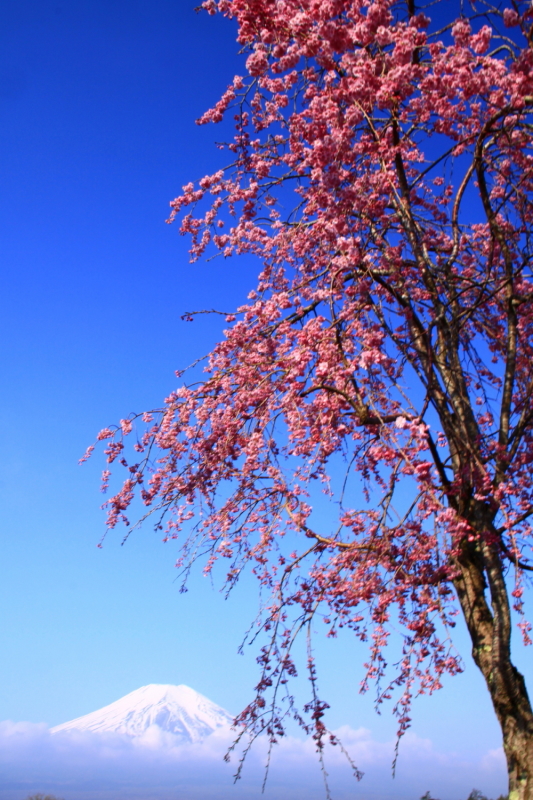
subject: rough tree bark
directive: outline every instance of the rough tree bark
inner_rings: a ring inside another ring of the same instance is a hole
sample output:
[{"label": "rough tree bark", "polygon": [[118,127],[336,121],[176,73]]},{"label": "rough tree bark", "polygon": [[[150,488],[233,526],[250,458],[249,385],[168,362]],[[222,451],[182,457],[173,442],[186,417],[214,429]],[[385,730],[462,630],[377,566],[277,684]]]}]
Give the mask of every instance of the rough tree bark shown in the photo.
[{"label": "rough tree bark", "polygon": [[[472,658],[484,677],[501,730],[509,777],[509,800],[530,800],[533,796],[533,712],[524,679],[513,664],[511,658],[511,620],[509,599],[502,568],[501,558],[495,548],[482,548],[486,551],[482,553],[477,545],[464,544],[464,552],[456,559],[461,574],[453,581],[472,642]],[[485,516],[485,510],[481,509],[472,515],[470,522],[474,530],[480,517]],[[488,589],[490,597],[490,608],[485,595]]]}]

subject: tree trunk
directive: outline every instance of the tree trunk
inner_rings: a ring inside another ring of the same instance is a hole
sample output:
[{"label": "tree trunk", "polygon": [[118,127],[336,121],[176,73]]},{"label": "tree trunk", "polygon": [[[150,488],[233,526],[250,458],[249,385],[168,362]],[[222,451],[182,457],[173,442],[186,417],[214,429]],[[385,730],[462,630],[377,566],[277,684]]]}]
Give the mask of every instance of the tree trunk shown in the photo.
[{"label": "tree trunk", "polygon": [[[461,555],[455,560],[461,574],[453,581],[472,641],[472,656],[485,679],[502,732],[504,750],[507,761],[509,781],[509,800],[533,800],[533,712],[523,677],[511,662],[511,619],[509,598],[503,572],[503,566],[497,547],[484,543],[464,542]],[[475,521],[468,521],[475,530],[480,528]],[[490,608],[485,593],[487,588],[490,592]]]}]

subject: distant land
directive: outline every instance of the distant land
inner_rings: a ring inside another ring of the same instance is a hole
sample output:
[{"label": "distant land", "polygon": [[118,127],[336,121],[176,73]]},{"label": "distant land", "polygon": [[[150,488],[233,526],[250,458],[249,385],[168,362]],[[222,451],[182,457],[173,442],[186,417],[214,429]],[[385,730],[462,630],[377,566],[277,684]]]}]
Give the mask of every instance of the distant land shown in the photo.
[{"label": "distant land", "polygon": [[98,733],[110,733],[123,734],[133,737],[142,736],[150,728],[154,726],[177,737],[179,743],[192,744],[201,742],[219,728],[232,726],[233,718],[227,711],[186,685],[171,685],[151,684],[142,687],[128,694],[116,701],[100,709],[52,728],[50,733],[57,734],[64,732],[83,731]]}]

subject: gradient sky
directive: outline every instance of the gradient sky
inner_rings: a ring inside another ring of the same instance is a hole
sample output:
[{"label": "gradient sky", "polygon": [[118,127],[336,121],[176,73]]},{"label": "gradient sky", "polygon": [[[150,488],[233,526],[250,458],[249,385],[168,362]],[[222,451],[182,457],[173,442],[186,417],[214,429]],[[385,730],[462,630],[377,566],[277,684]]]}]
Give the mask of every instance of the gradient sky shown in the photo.
[{"label": "gradient sky", "polygon": [[[189,265],[186,240],[164,223],[170,202],[183,184],[223,165],[225,157],[213,144],[225,138],[224,128],[196,127],[193,121],[216,100],[242,66],[231,22],[194,12],[194,0],[75,0],[15,0],[0,6],[0,122],[2,290],[0,294],[2,454],[0,461],[1,527],[0,587],[1,601],[0,719],[54,725],[100,707],[147,683],[186,683],[236,714],[250,699],[257,674],[253,651],[236,655],[242,636],[255,613],[257,598],[254,582],[246,579],[227,603],[207,579],[195,575],[188,594],[180,594],[173,567],[177,551],[146,527],[121,547],[121,533],[114,533],[97,549],[105,525],[98,485],[102,460],[76,464],[97,431],[131,412],[157,406],[177,382],[173,373],[210,349],[220,335],[220,318],[201,317],[191,324],[180,320],[185,311],[213,307],[229,310],[242,301],[253,284],[258,265],[247,259]],[[474,759],[500,746],[499,732],[481,679],[469,661],[469,646],[461,629],[457,638],[467,669],[433,698],[422,698],[415,707],[413,731],[442,752],[470,753]],[[370,698],[357,695],[365,652],[348,637],[317,644],[321,691],[331,704],[329,726],[367,727],[376,740],[390,740],[395,728],[388,709],[376,718]],[[517,648],[517,664],[532,679],[531,653]]]}]

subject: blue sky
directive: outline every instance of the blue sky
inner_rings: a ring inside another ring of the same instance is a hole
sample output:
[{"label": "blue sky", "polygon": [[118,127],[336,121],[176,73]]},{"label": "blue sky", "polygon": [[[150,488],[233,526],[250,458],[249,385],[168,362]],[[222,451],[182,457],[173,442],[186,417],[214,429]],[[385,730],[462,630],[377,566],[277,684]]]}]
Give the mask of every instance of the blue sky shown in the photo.
[{"label": "blue sky", "polygon": [[[215,101],[242,66],[231,22],[194,12],[195,0],[81,0],[77,2],[17,0],[0,8],[0,132],[2,289],[0,299],[2,393],[0,403],[3,424],[0,490],[2,507],[1,602],[0,719],[53,725],[94,710],[147,683],[186,683],[236,714],[249,701],[257,674],[253,651],[236,655],[241,639],[257,608],[254,582],[246,579],[227,603],[206,578],[194,576],[188,595],[180,594],[173,567],[177,551],[147,527],[120,547],[121,533],[108,536],[102,550],[96,548],[105,527],[98,485],[101,460],[78,466],[77,461],[98,430],[132,412],[155,406],[177,384],[173,373],[210,349],[220,335],[220,318],[201,317],[191,324],[181,321],[181,314],[192,309],[235,307],[253,286],[257,265],[250,261],[229,260],[189,265],[186,243],[166,221],[169,202],[185,183],[219,167],[224,158],[213,142],[224,137],[224,128],[196,127],[193,121]],[[472,780],[485,754],[500,747],[499,733],[482,680],[468,660],[469,646],[461,630],[457,641],[465,656],[467,670],[434,698],[422,698],[415,708],[413,733],[453,760],[453,752],[472,758]],[[390,742],[395,727],[387,709],[376,718],[370,698],[357,695],[365,653],[348,637],[317,644],[321,687],[331,706],[330,727],[366,728],[376,742]],[[483,788],[495,796],[504,788],[500,768]],[[517,649],[517,664],[532,677],[529,654]]]}]

